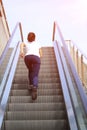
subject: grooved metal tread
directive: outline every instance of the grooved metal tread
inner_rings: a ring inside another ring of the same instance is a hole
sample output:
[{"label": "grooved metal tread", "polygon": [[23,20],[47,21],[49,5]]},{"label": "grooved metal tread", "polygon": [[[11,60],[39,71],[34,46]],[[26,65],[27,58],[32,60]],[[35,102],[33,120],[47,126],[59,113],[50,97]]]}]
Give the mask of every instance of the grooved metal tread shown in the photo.
[{"label": "grooved metal tread", "polygon": [[57,103],[59,102],[55,103],[50,102],[52,103],[48,102],[44,103],[36,103],[36,101],[32,101],[29,103],[22,103],[24,102],[20,103],[9,103],[7,107],[7,110],[12,111],[51,111],[56,110],[54,111],[63,110],[65,109],[65,106],[63,102],[61,102]]},{"label": "grooved metal tread", "polygon": [[62,120],[66,119],[66,113],[62,110],[58,110],[60,111],[50,111],[52,112],[48,111],[13,111],[15,112],[11,111],[8,111],[6,114],[6,118],[8,118],[8,120],[50,120],[54,119],[52,120],[56,119],[54,120],[60,119],[60,120],[64,119]]},{"label": "grooved metal tread", "polygon": [[[38,96],[37,98],[38,99],[33,102],[41,103],[45,103],[49,102],[50,103],[55,102],[55,103],[59,102],[63,102],[63,97],[61,95],[55,96],[57,95],[53,95],[47,96],[49,95],[45,96],[47,95],[44,96],[40,95],[42,96]],[[31,96],[27,95],[29,96],[11,96],[9,97],[9,101],[12,103],[23,103],[21,102],[25,103],[29,103],[32,102]]]},{"label": "grooved metal tread", "polygon": [[8,120],[4,123],[6,123],[6,130],[10,130],[8,129],[13,130],[69,130],[67,128],[67,124],[66,120]]},{"label": "grooved metal tread", "polygon": [[[38,97],[40,95],[60,95],[61,93],[61,89],[38,89],[37,93]],[[22,90],[17,90],[13,89],[10,94],[11,95],[16,96],[21,95],[19,96],[24,96],[29,95],[29,93],[28,89],[23,89],[25,90],[20,89]]]}]

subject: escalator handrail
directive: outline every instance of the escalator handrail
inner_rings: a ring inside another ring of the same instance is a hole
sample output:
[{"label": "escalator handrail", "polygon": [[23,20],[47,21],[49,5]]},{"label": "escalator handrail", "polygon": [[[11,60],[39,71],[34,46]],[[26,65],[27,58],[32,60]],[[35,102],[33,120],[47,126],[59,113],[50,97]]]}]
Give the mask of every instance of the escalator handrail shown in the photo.
[{"label": "escalator handrail", "polygon": [[65,43],[65,41],[63,37],[59,27],[57,23],[58,22],[54,22],[54,29],[53,33],[54,31],[53,38],[54,41],[55,37],[55,30],[57,27],[57,30],[61,39],[61,41],[64,47],[67,58],[69,61],[72,72],[72,73],[74,77],[74,79],[77,85],[76,85],[80,95],[84,108],[84,109],[86,113],[87,116],[87,97],[83,89],[83,87],[81,81],[77,72],[71,58],[68,51],[67,47]]},{"label": "escalator handrail", "polygon": [[4,91],[2,97],[0,105],[0,129],[1,129],[4,117],[4,115],[5,113],[8,100],[11,88],[13,79],[14,77],[15,72],[18,60],[20,51],[19,52],[20,44],[21,43],[18,43],[16,48],[16,52],[14,58],[13,57],[13,62],[12,62],[10,71],[7,82],[6,83]]},{"label": "escalator handrail", "polygon": [[12,46],[13,50],[8,63],[6,69],[6,70],[3,77],[2,81],[0,85],[1,85],[0,87],[2,91],[0,93],[0,97],[1,95],[0,100],[0,129],[1,129],[3,121],[6,108],[8,99],[10,92],[12,84],[13,78],[14,78],[14,74],[16,69],[17,63],[19,56],[20,50],[19,52],[20,42],[24,41],[23,40],[23,35],[22,30],[21,23],[17,23],[13,32],[10,38],[4,51],[2,55],[3,55],[0,60],[2,64],[2,62],[3,60],[6,54],[6,53],[10,46],[12,42],[12,40],[13,40],[16,33],[16,29],[19,28],[19,32],[20,30],[19,35],[20,37],[16,43],[14,47],[13,48]]},{"label": "escalator handrail", "polygon": [[[6,68],[3,78],[0,85],[0,102],[3,94],[3,93],[6,81],[9,74],[10,69],[14,55],[15,55],[15,49],[16,51],[17,44],[15,44],[14,48],[11,55],[9,59],[9,61]],[[12,42],[12,40],[13,40],[16,33],[17,28],[18,28],[20,32],[19,33],[21,34],[19,34],[21,37],[21,41],[23,41],[23,36],[21,23],[17,23],[14,29],[10,38],[4,51],[2,55],[3,55],[0,60],[2,61],[0,62],[2,62],[6,54],[8,49],[9,49],[9,47]]]},{"label": "escalator handrail", "polygon": [[78,130],[77,124],[76,121],[74,112],[71,100],[69,93],[68,87],[67,86],[66,77],[65,76],[63,67],[60,54],[59,55],[58,47],[56,41],[53,43],[54,47],[55,56],[56,56],[57,65],[59,72],[61,83],[63,93],[64,97],[65,104],[68,117],[69,124],[70,128],[70,130]]},{"label": "escalator handrail", "polygon": [[4,90],[7,79],[9,74],[10,70],[14,57],[14,55],[15,55],[18,44],[14,47],[14,48],[11,55],[9,59],[9,61],[6,68],[3,78],[0,85],[0,103],[1,101]]},{"label": "escalator handrail", "polygon": [[[83,115],[81,109],[80,109],[77,97],[75,90],[73,86],[73,82],[72,77],[70,74],[69,67],[68,67],[66,59],[64,55],[64,51],[62,50],[65,50],[61,48],[63,48],[63,46],[61,47],[60,43],[56,41],[57,47],[58,47],[58,51],[60,55],[63,68],[63,69],[66,79],[68,91],[69,92],[72,103],[73,109],[75,114],[75,118],[77,122],[78,125],[77,125],[80,130],[84,130],[82,129],[86,130],[86,127],[84,121]],[[65,84],[63,87],[65,88]],[[63,81],[62,79],[61,82]],[[74,127],[73,129],[75,130]],[[61,73],[60,74],[61,76]],[[72,123],[72,120],[71,121]]]}]

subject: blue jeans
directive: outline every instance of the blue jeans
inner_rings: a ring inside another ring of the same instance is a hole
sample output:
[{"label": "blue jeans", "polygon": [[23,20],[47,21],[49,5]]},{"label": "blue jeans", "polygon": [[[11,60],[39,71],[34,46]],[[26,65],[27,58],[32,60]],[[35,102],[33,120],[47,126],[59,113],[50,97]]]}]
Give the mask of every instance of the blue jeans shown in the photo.
[{"label": "blue jeans", "polygon": [[30,84],[31,85],[36,86],[34,87],[38,87],[38,76],[40,68],[40,62],[41,64],[40,59],[40,57],[33,55],[29,55],[25,56],[24,60],[26,65],[28,69],[28,76]]}]

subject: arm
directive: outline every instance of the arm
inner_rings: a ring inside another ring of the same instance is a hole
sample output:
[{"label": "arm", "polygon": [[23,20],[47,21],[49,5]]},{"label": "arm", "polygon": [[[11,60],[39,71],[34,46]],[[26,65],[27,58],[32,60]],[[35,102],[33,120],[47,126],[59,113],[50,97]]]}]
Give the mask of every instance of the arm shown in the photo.
[{"label": "arm", "polygon": [[21,43],[20,46],[20,55],[23,59],[24,57],[24,48],[25,44],[23,43]]},{"label": "arm", "polygon": [[42,49],[41,48],[39,49],[40,57],[42,57]]}]

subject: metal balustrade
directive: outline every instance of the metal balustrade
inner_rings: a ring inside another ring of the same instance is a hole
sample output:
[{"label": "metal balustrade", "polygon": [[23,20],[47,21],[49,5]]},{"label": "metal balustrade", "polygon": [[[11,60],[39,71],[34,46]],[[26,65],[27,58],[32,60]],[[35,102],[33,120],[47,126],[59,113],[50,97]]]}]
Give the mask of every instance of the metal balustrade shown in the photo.
[{"label": "metal balustrade", "polygon": [[5,48],[3,53],[2,54],[2,55],[0,59],[0,66],[1,64],[0,68],[1,67],[4,59],[7,53],[10,48],[12,49],[12,54],[11,52],[10,57],[9,59],[6,67],[4,71],[5,72],[3,76],[2,80],[0,84],[0,130],[2,125],[2,124],[6,108],[9,95],[11,89],[11,85],[13,80],[16,67],[19,55],[19,51],[20,53],[19,48],[20,42],[24,41],[23,40],[23,37],[22,32],[21,23],[17,23],[14,30],[13,31],[13,32]]},{"label": "metal balustrade", "polygon": [[[84,91],[82,83],[76,69],[74,64],[71,58],[70,54],[68,50],[68,46],[66,44],[61,32],[59,27],[57,23],[58,22],[54,22],[53,35],[53,41],[57,41],[56,42],[58,46],[60,45],[61,47],[58,47],[63,49],[61,50],[63,50],[62,53],[60,52],[60,49],[58,49],[59,53],[60,53],[61,53],[61,58],[62,63],[64,71],[65,71],[66,79],[68,85],[69,93],[70,93],[73,106],[77,122],[78,126],[78,129],[80,130],[84,130],[82,129],[86,130],[87,126],[86,122],[87,120],[87,97]],[[77,65],[77,69],[79,69],[78,66],[79,62],[78,64],[77,58],[75,58],[78,57],[78,53],[76,50],[76,54],[71,53],[73,54],[72,55],[72,56],[74,60],[76,65]],[[73,46],[71,52],[72,52],[73,52],[74,48]],[[67,62],[65,63],[64,57],[65,57],[66,61]],[[82,57],[81,55],[81,60],[83,60]],[[62,54],[63,53],[64,56],[62,56]],[[75,57],[73,56],[75,55],[77,56]],[[62,79],[61,83],[63,81]],[[68,63],[67,64],[67,65],[65,64]],[[82,74],[82,71],[81,72]]]},{"label": "metal balustrade", "polygon": [[[63,55],[62,50],[62,49],[56,41],[52,44],[54,45],[54,49],[57,63],[58,68],[60,76],[60,78],[62,86],[63,93],[66,107],[66,109],[68,117],[70,128],[70,130],[78,130],[78,127],[76,121],[74,112],[71,99],[70,97],[68,88],[65,73],[64,75],[65,71],[64,73],[64,68],[62,62],[63,61],[64,61],[64,65],[66,65],[66,62]],[[60,47],[60,51],[59,49]],[[62,60],[61,58],[62,56]]]}]

